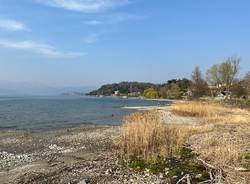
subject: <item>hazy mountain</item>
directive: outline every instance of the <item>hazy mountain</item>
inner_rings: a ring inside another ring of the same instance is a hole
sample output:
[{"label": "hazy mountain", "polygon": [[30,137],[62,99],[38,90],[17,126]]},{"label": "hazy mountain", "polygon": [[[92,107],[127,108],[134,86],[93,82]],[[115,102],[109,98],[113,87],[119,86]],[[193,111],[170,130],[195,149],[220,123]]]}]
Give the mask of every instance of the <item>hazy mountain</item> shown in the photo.
[{"label": "hazy mountain", "polygon": [[84,93],[93,88],[90,87],[81,86],[71,87],[54,87],[40,83],[30,82],[14,82],[0,81],[0,96],[49,96],[60,95],[64,93]]}]

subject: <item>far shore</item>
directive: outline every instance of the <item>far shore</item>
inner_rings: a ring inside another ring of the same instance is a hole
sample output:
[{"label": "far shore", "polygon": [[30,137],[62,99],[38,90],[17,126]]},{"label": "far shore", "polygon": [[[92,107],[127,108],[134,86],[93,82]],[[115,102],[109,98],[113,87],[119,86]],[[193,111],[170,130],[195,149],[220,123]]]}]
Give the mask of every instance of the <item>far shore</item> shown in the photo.
[{"label": "far shore", "polygon": [[[137,97],[121,96],[106,96],[102,95],[98,96],[99,95],[94,96],[88,95],[87,96],[100,98],[104,98],[106,97],[111,98],[115,98],[128,99],[132,99],[145,100],[154,101],[165,102],[169,102],[180,101],[177,99],[171,99],[155,98],[151,98]],[[125,98],[126,97],[128,98]]]}]

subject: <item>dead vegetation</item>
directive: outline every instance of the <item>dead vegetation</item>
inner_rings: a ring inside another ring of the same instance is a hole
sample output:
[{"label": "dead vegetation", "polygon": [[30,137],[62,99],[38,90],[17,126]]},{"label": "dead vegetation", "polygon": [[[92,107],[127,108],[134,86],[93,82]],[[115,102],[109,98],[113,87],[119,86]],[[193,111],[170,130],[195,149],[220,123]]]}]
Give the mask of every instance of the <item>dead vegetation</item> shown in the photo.
[{"label": "dead vegetation", "polygon": [[182,103],[177,103],[173,105],[172,109],[171,109],[173,113],[183,116],[191,116],[200,118],[202,125],[213,124],[215,129],[211,132],[193,136],[188,140],[193,150],[198,153],[200,158],[210,164],[217,169],[217,171],[225,172],[224,174],[223,181],[226,183],[248,183],[250,180],[250,175],[249,171],[250,167],[250,159],[244,155],[250,155],[249,149],[250,147],[250,114],[249,110],[230,107],[226,107],[221,105],[217,103],[205,102],[186,102]]},{"label": "dead vegetation", "polygon": [[218,103],[212,102],[188,101],[190,102],[182,102],[176,103],[172,106],[171,110],[174,114],[182,116],[195,117],[196,117],[200,118],[202,123],[214,123],[221,124],[225,123],[226,124],[245,123],[249,123],[250,121],[250,113],[248,110],[244,109],[228,107],[226,107]]},{"label": "dead vegetation", "polygon": [[196,125],[172,124],[165,124],[158,114],[154,112],[143,112],[141,113],[135,113],[128,116],[124,118],[123,123],[121,130],[120,144],[119,144],[122,151],[122,155],[126,156],[127,158],[131,156],[140,156],[144,159],[148,160],[153,159],[159,156],[170,157],[176,154],[180,151],[181,147],[191,135],[204,132],[211,131],[214,127],[209,125],[204,126]]},{"label": "dead vegetation", "polygon": [[188,144],[193,151],[198,155],[197,160],[205,166],[209,172],[210,178],[206,183],[224,183],[231,184],[236,183],[247,184],[250,180],[250,121],[250,111],[242,109],[226,107],[217,103],[205,102],[181,102],[173,104],[170,111],[176,115],[190,117],[195,117],[199,118],[201,123],[197,125],[177,124],[165,124],[158,114],[154,112],[135,113],[129,116],[125,117],[121,129],[121,135],[119,145],[123,156],[129,158],[132,156],[138,156],[146,160],[151,161],[158,157],[172,157],[178,155],[184,144]]}]

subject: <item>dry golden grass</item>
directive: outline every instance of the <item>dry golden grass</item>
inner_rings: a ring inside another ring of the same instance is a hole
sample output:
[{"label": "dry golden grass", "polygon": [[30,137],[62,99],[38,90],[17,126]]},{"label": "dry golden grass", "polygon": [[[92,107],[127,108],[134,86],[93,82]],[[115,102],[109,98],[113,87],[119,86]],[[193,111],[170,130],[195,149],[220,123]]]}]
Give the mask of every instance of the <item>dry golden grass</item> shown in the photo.
[{"label": "dry golden grass", "polygon": [[122,152],[122,155],[127,157],[134,156],[139,156],[144,159],[149,160],[153,159],[158,156],[164,156],[162,157],[171,156],[174,154],[178,153],[181,147],[191,135],[202,132],[210,130],[214,127],[209,126],[185,125],[165,124],[157,113],[153,112],[145,112],[143,113],[135,113],[128,116],[124,118],[123,124],[121,130],[121,135],[119,144]]},{"label": "dry golden grass", "polygon": [[250,172],[241,172],[237,169],[249,169],[249,160],[245,160],[245,156],[250,154],[247,150],[249,146],[249,132],[242,132],[240,129],[231,127],[233,130],[233,132],[228,131],[224,129],[225,130],[218,130],[200,135],[196,135],[190,139],[192,148],[197,154],[198,152],[199,157],[215,167],[215,168],[223,170],[226,174],[224,178],[224,184],[248,184],[247,180],[250,181]]},{"label": "dry golden grass", "polygon": [[175,114],[182,116],[184,116],[197,117],[201,119],[201,122],[206,123],[249,123],[250,121],[250,112],[247,110],[245,110],[237,108],[233,108],[225,107],[217,103],[207,102],[200,102],[192,101],[194,102],[188,101],[190,102],[182,102],[176,103],[172,106],[171,111]]},{"label": "dry golden grass", "polygon": [[[199,154],[206,160],[218,167],[236,166],[244,153],[244,149],[248,143],[247,138],[250,134],[249,128],[250,118],[250,111],[243,109],[226,107],[220,104],[209,102],[198,102],[196,101],[192,102],[188,102],[176,103],[172,106],[171,111],[177,115],[186,116],[190,116],[200,118],[201,122],[204,123],[217,124],[217,130],[212,133],[206,134],[199,136],[199,140],[194,142],[193,144]],[[244,129],[241,128],[244,127]]]},{"label": "dry golden grass", "polygon": [[217,103],[205,102],[179,102],[172,105],[171,110],[174,114],[182,116],[196,117],[200,119],[202,123],[198,125],[178,124],[168,124],[164,123],[162,118],[157,113],[153,112],[134,113],[124,118],[123,122],[119,144],[123,156],[127,158],[131,156],[138,156],[146,160],[151,161],[158,156],[166,157],[170,157],[178,153],[183,145],[186,143],[190,144],[192,149],[204,160],[208,163],[226,172],[225,183],[245,183],[250,177],[250,173],[248,172],[236,174],[235,167],[242,167],[242,159],[250,145],[249,143],[250,129],[250,112],[247,110],[236,108],[225,107]]},{"label": "dry golden grass", "polygon": [[245,145],[241,143],[236,143],[234,139],[234,141],[230,140],[232,137],[228,134],[222,135],[218,134],[215,132],[211,133],[204,134],[193,145],[194,150],[198,153],[199,153],[200,157],[216,167],[221,168],[223,168],[229,166],[239,166],[240,161],[244,152],[244,149]]}]

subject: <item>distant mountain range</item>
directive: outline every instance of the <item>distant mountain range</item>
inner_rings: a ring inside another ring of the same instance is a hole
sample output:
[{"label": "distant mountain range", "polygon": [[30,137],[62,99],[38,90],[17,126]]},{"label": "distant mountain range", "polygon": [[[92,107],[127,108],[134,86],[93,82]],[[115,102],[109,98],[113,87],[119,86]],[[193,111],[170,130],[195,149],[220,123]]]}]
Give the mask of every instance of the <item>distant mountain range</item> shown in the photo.
[{"label": "distant mountain range", "polygon": [[79,86],[75,87],[53,87],[51,86],[33,82],[12,82],[0,81],[0,96],[45,96],[64,95],[82,95],[92,89],[91,87],[87,87],[83,86],[84,87]]}]

